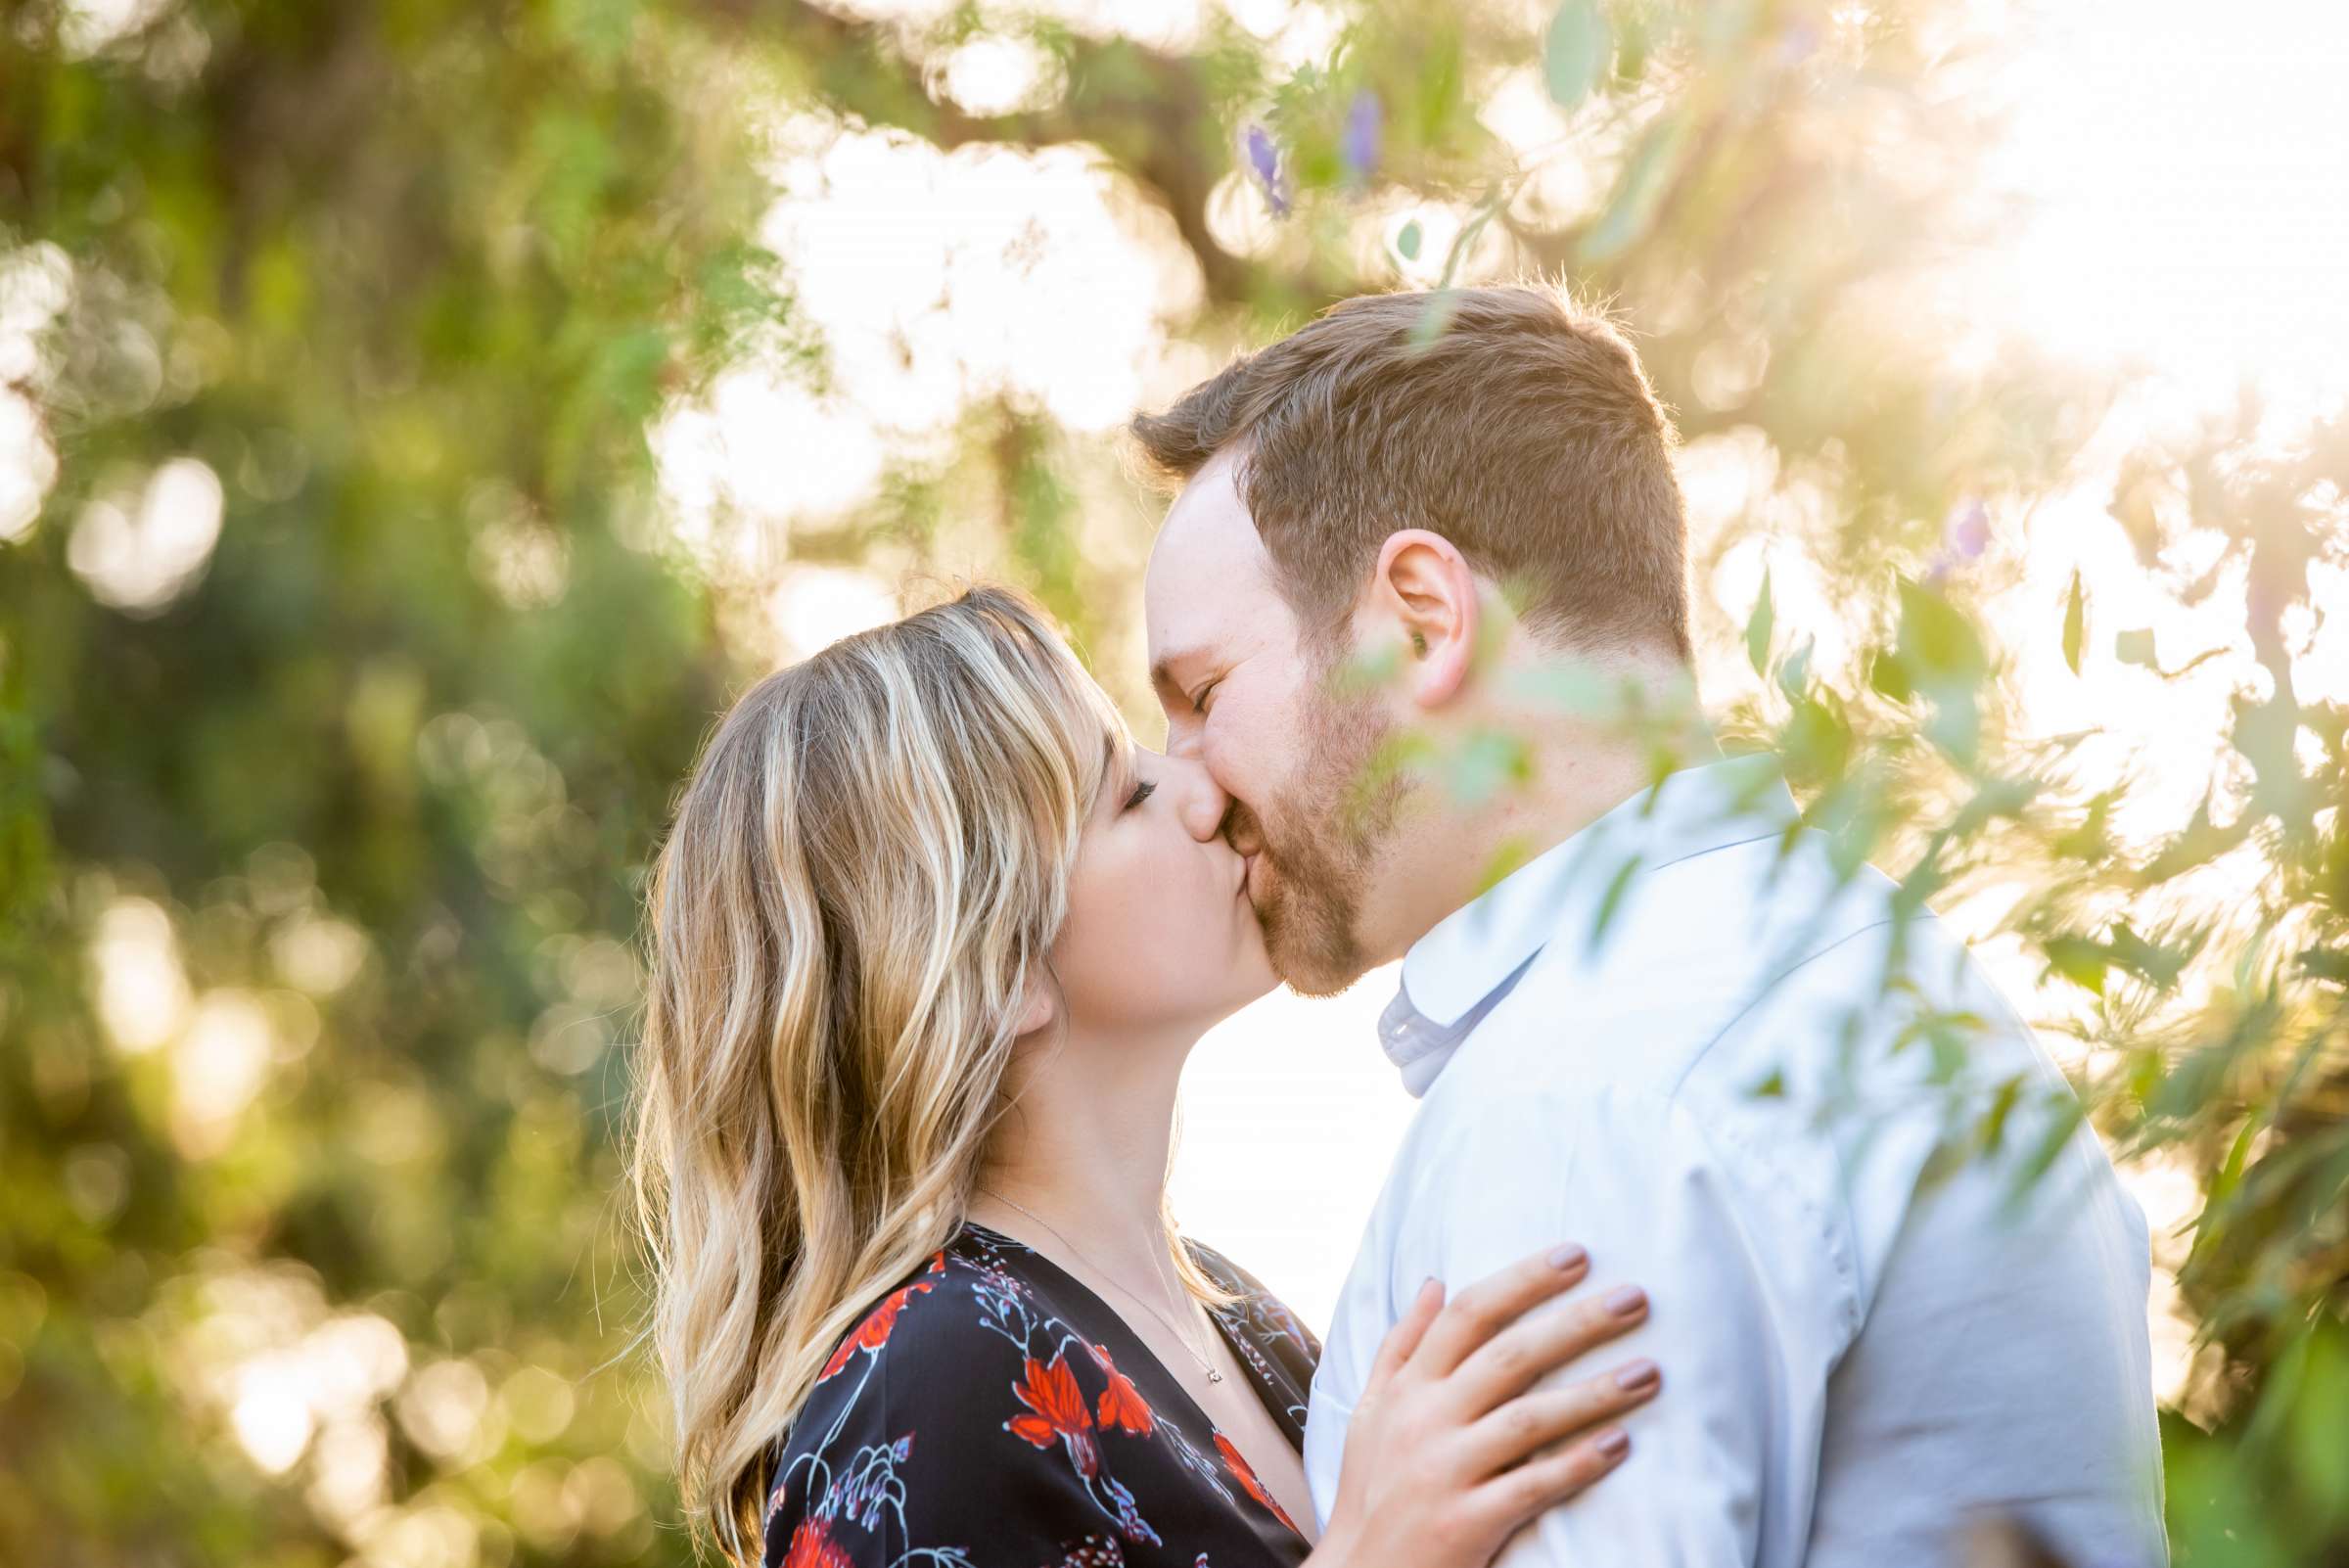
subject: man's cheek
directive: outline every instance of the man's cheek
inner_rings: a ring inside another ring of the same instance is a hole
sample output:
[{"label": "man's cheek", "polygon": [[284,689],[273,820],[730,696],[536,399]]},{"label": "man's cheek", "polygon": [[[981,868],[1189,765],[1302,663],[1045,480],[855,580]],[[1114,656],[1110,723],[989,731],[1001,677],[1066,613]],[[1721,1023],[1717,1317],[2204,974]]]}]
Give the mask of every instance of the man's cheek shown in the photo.
[{"label": "man's cheek", "polygon": [[1280,777],[1295,744],[1294,716],[1278,705],[1243,697],[1211,711],[1206,720],[1206,741],[1220,753],[1221,776],[1229,780],[1227,791],[1256,806],[1259,796]]}]

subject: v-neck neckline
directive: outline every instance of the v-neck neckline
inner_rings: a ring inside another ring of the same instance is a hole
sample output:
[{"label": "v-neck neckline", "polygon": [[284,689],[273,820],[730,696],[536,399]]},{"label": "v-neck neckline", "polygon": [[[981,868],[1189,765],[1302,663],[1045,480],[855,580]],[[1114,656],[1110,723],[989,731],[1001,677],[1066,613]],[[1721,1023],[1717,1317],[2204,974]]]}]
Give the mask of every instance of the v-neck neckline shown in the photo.
[{"label": "v-neck neckline", "polygon": [[[1053,1279],[1082,1296],[1108,1318],[1112,1331],[1125,1337],[1121,1355],[1128,1351],[1138,1356],[1137,1368],[1154,1373],[1163,1390],[1170,1390],[1212,1436],[1229,1444],[1236,1454],[1237,1445],[1204,1407],[1187,1385],[1105,1298],[1039,1249],[993,1227],[965,1219],[961,1228],[1011,1245],[1049,1271]],[[1289,1430],[1284,1410],[1271,1406],[1264,1376],[1256,1370],[1222,1313],[1209,1307],[1205,1311],[1244,1375],[1257,1403],[1264,1407],[1275,1430],[1286,1438]],[[1251,1495],[1247,1500],[1260,1508],[1273,1524],[1304,1541],[1303,1531]]]}]

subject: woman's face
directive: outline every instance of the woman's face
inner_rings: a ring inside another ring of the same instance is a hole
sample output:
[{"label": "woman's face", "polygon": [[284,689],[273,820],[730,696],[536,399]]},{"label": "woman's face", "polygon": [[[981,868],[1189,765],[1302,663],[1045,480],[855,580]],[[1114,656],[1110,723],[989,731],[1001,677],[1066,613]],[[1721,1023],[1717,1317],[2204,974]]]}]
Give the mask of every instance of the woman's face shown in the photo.
[{"label": "woman's face", "polygon": [[1275,981],[1256,915],[1245,890],[1245,862],[1220,835],[1228,802],[1202,765],[1131,747],[1114,761],[1082,835],[1071,881],[1069,913],[1051,957],[1072,1027],[1097,1032],[1204,1029],[1270,989]]}]

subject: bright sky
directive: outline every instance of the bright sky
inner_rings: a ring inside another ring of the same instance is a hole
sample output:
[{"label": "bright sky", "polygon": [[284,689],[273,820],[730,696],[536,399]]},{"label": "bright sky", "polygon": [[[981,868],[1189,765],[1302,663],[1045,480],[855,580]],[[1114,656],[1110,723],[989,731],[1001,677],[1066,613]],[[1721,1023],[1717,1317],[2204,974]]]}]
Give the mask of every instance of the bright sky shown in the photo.
[{"label": "bright sky", "polygon": [[2339,395],[2349,336],[2349,120],[2341,91],[2349,75],[2349,9],[2332,0],[2129,0],[2050,8],[2034,24],[2039,40],[2005,81],[2017,107],[2013,139],[1993,160],[1994,175],[2034,196],[2039,208],[2004,259],[2018,321],[2036,340],[2074,358],[2139,360],[2223,403],[2244,376],[2278,396]]}]

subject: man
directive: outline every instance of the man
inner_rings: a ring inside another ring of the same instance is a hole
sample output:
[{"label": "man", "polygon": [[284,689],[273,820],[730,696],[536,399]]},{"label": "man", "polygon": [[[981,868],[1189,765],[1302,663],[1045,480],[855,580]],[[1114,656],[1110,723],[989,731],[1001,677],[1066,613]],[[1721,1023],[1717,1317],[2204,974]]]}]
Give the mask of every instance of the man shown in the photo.
[{"label": "man", "polygon": [[[1146,585],[1150,654],[1174,752],[1200,758],[1232,801],[1227,824],[1277,967],[1298,991],[1326,994],[1399,956],[1403,984],[1382,1024],[1383,1044],[1423,1100],[1343,1294],[1313,1394],[1306,1468],[1326,1516],[1349,1421],[1380,1338],[1428,1275],[1457,1285],[1548,1243],[1586,1242],[1601,1275],[1645,1286],[1653,1311],[1636,1348],[1665,1368],[1665,1395],[1631,1423],[1632,1455],[1616,1479],[1524,1531],[1499,1560],[1613,1568],[1896,1568],[1944,1562],[1961,1529],[2009,1518],[2076,1563],[2140,1567],[2165,1560],[2146,1323],[2147,1232],[2091,1133],[2074,1129],[2047,1176],[2015,1202],[2012,1158],[1954,1159],[1947,1134],[1951,1086],[1917,1030],[1972,1017],[1962,1081],[2063,1092],[2030,1034],[1931,916],[1901,912],[1885,878],[1842,875],[1764,759],[1714,760],[1653,780],[1647,741],[1555,694],[1594,670],[1654,712],[1690,699],[1684,519],[1670,457],[1675,434],[1621,335],[1548,290],[1459,290],[1432,338],[1427,295],[1354,300],[1132,426],[1146,457],[1180,489],[1154,550]],[[1450,788],[1442,760],[1483,755],[1513,784]]]}]

